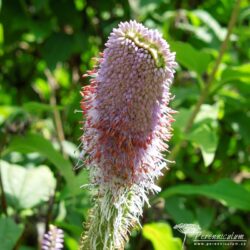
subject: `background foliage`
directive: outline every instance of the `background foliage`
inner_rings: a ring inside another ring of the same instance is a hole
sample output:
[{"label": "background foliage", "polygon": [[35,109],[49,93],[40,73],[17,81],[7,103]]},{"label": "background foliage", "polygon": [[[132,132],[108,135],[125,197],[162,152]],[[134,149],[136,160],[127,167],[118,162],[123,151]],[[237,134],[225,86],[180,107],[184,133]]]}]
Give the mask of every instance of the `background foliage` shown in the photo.
[{"label": "background foliage", "polygon": [[[0,234],[1,250],[18,249],[25,250],[38,249],[43,231],[51,222],[65,231],[65,249],[77,250],[83,222],[91,205],[88,190],[78,188],[88,182],[85,170],[72,171],[79,155],[78,143],[81,132],[79,123],[83,114],[74,112],[79,108],[81,86],[88,83],[79,77],[94,64],[91,58],[97,56],[103,50],[108,34],[121,21],[135,19],[150,27],[159,29],[177,54],[178,69],[172,89],[175,98],[170,105],[179,112],[175,115],[173,138],[170,143],[171,149],[181,144],[181,148],[175,158],[176,163],[170,165],[170,169],[162,181],[163,191],[151,200],[152,208],[146,208],[142,221],[143,229],[134,232],[126,249],[135,250],[146,249],[181,249],[182,235],[172,227],[179,223],[198,223],[202,230],[213,233],[241,233],[249,237],[250,186],[249,175],[250,127],[250,49],[249,45],[250,33],[250,9],[248,0],[242,0],[236,25],[228,43],[228,48],[217,71],[207,98],[203,104],[189,132],[185,133],[184,129],[216,60],[220,46],[225,37],[228,23],[235,1],[227,0],[215,1],[181,0],[177,1],[163,0],[152,1],[146,0],[112,0],[108,1],[71,0],[6,0],[1,2],[0,25],[0,151],[1,189]],[[243,249],[247,246],[213,246],[213,249]],[[191,239],[187,239],[186,245],[188,249],[198,249],[193,244]]]}]

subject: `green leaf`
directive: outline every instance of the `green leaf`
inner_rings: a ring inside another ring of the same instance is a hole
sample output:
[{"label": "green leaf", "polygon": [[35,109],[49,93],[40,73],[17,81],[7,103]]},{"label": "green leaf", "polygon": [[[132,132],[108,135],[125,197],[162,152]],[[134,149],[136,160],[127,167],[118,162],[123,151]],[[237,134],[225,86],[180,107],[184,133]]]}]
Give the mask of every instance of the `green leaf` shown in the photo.
[{"label": "green leaf", "polygon": [[63,87],[68,88],[70,86],[71,82],[70,78],[69,71],[64,68],[60,66],[61,67],[57,67],[54,72],[55,78],[59,85]]},{"label": "green leaf", "polygon": [[234,112],[234,113],[227,117],[226,119],[230,124],[235,132],[239,134],[237,135],[244,141],[246,146],[250,145],[250,114],[249,112],[245,113],[241,112]]},{"label": "green leaf", "polygon": [[182,239],[173,237],[172,231],[170,226],[168,224],[164,223],[150,223],[152,224],[147,224],[143,226],[143,236],[147,239],[151,241],[153,245],[155,250],[181,250],[181,240]]},{"label": "green leaf", "polygon": [[1,249],[6,250],[12,250],[15,245],[17,241],[20,237],[23,231],[23,225],[17,225],[11,218],[1,217],[0,220],[0,235]]},{"label": "green leaf", "polygon": [[[219,109],[219,104],[218,106],[217,103],[215,105],[211,105],[205,104],[201,105],[201,106],[200,110],[195,119],[194,123],[197,124],[201,122],[210,122],[217,121],[218,117]],[[215,126],[215,123],[214,124]]]},{"label": "green leaf", "polygon": [[196,215],[198,222],[202,229],[208,229],[210,226],[214,218],[215,213],[214,208],[215,207],[203,207],[197,206],[196,209]]},{"label": "green leaf", "polygon": [[186,207],[185,200],[183,197],[178,197],[174,196],[172,197],[168,197],[170,198],[166,199],[165,207],[167,212],[176,223],[194,223],[195,221],[194,215],[191,210],[190,210]]},{"label": "green leaf", "polygon": [[182,23],[178,25],[178,29],[179,28],[183,29],[189,32],[192,32],[197,38],[206,43],[211,43],[212,39],[212,36],[208,31],[206,27],[196,27],[187,23]]},{"label": "green leaf", "polygon": [[184,132],[185,124],[187,123],[192,112],[192,110],[191,109],[181,108],[178,111],[178,113],[174,115],[175,122],[173,124],[174,129],[176,129],[176,128],[183,132]]},{"label": "green leaf", "polygon": [[223,41],[226,35],[226,29],[220,26],[216,19],[207,12],[199,9],[199,10],[192,11],[193,14],[197,16],[200,20],[202,20],[205,25],[213,32],[218,39],[218,40]]},{"label": "green leaf", "polygon": [[184,134],[184,129],[192,113],[192,109],[180,109],[176,115],[174,115],[175,121],[173,125],[175,132],[175,139],[176,137],[176,133],[179,133],[179,136],[191,141],[200,148],[205,165],[206,166],[210,165],[213,161],[218,144],[218,135],[217,131],[218,125],[217,118],[218,120],[218,105],[207,105],[202,105],[193,125],[191,132],[187,134]]},{"label": "green leaf", "polygon": [[215,130],[204,123],[202,123],[198,128],[194,130],[188,135],[188,139],[198,145],[201,150],[202,155],[204,160],[205,166],[208,166],[213,162],[218,143],[218,138],[217,134]]},{"label": "green leaf", "polygon": [[52,105],[36,102],[28,102],[23,104],[23,108],[27,111],[31,113],[36,113],[34,114],[40,113],[46,111],[53,111],[53,109],[57,109],[60,110],[64,107],[60,106],[50,106]]},{"label": "green leaf", "polygon": [[178,63],[179,63],[188,69],[194,71],[199,75],[202,75],[207,69],[211,59],[209,54],[205,53],[206,52],[199,51],[193,48],[190,44],[181,42],[170,42],[171,50],[176,52],[176,59]]},{"label": "green leaf", "polygon": [[65,238],[64,243],[65,241],[65,247],[66,245],[67,249],[73,249],[71,250],[75,249],[78,249],[79,247],[79,242],[73,238],[66,235]]},{"label": "green leaf", "polygon": [[0,106],[0,124],[1,124],[9,117],[13,114],[19,112],[20,110],[20,108],[15,106]]},{"label": "green leaf", "polygon": [[34,248],[33,247],[25,246],[20,246],[19,250],[34,250]]},{"label": "green leaf", "polygon": [[175,97],[173,101],[171,102],[171,106],[179,112],[179,106],[183,105],[183,103],[188,102],[192,103],[196,102],[200,92],[198,85],[190,84],[192,85],[185,86],[181,87],[183,86],[174,87],[173,85],[172,92]]},{"label": "green leaf", "polygon": [[14,138],[10,141],[9,146],[2,154],[6,154],[15,151],[23,153],[26,153],[37,152],[44,156],[48,158],[49,161],[55,165],[57,169],[62,175],[65,179],[68,185],[69,185],[73,192],[80,188],[76,186],[75,181],[74,183],[75,177],[73,173],[72,166],[72,165],[70,161],[66,159],[55,149],[50,141],[37,134],[28,134],[24,136],[20,136],[12,137]]},{"label": "green leaf", "polygon": [[51,95],[51,89],[49,85],[45,79],[41,78],[36,78],[33,84],[32,85],[33,89],[37,92],[41,99],[49,100],[49,99]]},{"label": "green leaf", "polygon": [[49,68],[53,70],[58,62],[62,62],[68,59],[72,53],[73,37],[69,35],[67,35],[63,33],[54,33],[47,39],[41,51],[43,57],[47,63]]},{"label": "green leaf", "polygon": [[167,198],[176,195],[202,195],[216,200],[227,206],[228,206],[243,210],[250,211],[250,192],[241,185],[236,183],[229,179],[223,179],[214,184],[208,185],[189,185],[187,184],[171,187],[167,189],[161,193],[161,197]]},{"label": "green leaf", "polygon": [[218,121],[217,123],[219,108],[218,110],[218,105],[211,105],[203,104],[196,118],[195,119],[193,127],[191,131],[187,136],[187,139],[194,143],[195,144],[200,148],[204,162],[205,166],[208,166],[213,162],[218,144],[218,135],[217,131],[218,127]]},{"label": "green leaf", "polygon": [[223,72],[221,76],[222,81],[225,82],[239,80],[249,83],[250,81],[250,64],[242,64],[244,65],[233,67],[227,67]]},{"label": "green leaf", "polygon": [[15,136],[11,141],[8,148],[5,150],[4,154],[6,154],[12,151],[15,151],[23,153],[39,152],[42,155],[46,157],[55,165],[65,178],[66,180],[70,181],[70,179],[73,175],[71,163],[68,160],[64,159],[62,155],[55,149],[50,141],[41,136],[37,134],[27,134],[24,136]]},{"label": "green leaf", "polygon": [[25,209],[34,207],[43,202],[48,200],[50,196],[54,194],[56,183],[55,179],[50,169],[46,166],[42,166],[31,169],[27,169],[23,167],[16,165],[12,165],[4,161],[0,161],[0,166],[3,183],[4,189],[8,200],[8,204],[10,204],[17,209]]}]

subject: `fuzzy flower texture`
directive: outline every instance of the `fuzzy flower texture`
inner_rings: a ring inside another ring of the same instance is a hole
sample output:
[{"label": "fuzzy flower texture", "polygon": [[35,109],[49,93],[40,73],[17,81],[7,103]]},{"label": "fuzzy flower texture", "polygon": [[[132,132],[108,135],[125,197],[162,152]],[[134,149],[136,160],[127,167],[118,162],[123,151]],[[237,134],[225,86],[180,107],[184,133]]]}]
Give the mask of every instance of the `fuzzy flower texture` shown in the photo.
[{"label": "fuzzy flower texture", "polygon": [[83,98],[81,105],[84,115],[84,134],[82,138],[84,162],[90,172],[91,185],[94,189],[94,206],[89,216],[89,220],[87,224],[87,230],[82,239],[82,249],[97,250],[123,249],[129,234],[134,226],[140,225],[139,218],[142,214],[144,203],[148,203],[148,193],[161,191],[159,187],[154,184],[157,178],[162,175],[161,170],[167,166],[162,152],[169,150],[167,143],[171,136],[172,111],[168,106],[171,97],[169,91],[175,73],[175,54],[170,51],[169,46],[158,31],[149,29],[134,21],[120,23],[112,32],[109,37],[104,51],[97,60],[97,64],[95,68],[83,76],[89,76],[91,84],[83,88],[82,94]]}]

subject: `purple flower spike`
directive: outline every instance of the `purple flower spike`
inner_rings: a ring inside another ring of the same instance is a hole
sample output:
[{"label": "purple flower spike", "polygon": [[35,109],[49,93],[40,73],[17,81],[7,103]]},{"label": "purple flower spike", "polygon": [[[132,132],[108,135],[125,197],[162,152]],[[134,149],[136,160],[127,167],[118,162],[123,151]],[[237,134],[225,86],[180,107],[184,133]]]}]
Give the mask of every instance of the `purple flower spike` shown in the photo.
[{"label": "purple flower spike", "polygon": [[44,234],[44,236],[42,244],[42,250],[62,250],[63,248],[63,244],[64,240],[63,239],[64,237],[63,230],[57,228],[56,226],[50,225],[49,230],[48,232]]},{"label": "purple flower spike", "polygon": [[89,218],[88,229],[83,240],[82,249],[123,249],[131,230],[139,221],[144,203],[148,203],[148,192],[157,192],[161,189],[153,183],[162,174],[161,170],[166,167],[166,161],[161,153],[169,148],[167,144],[171,136],[172,111],[168,106],[170,99],[169,89],[174,75],[175,61],[175,54],[170,51],[169,46],[158,31],[149,29],[134,21],[119,23],[119,28],[113,30],[108,39],[105,50],[99,59],[96,68],[85,75],[91,77],[90,85],[83,88],[82,110],[85,116],[83,143],[83,150],[85,164],[90,171],[90,178],[96,189],[97,193],[94,198],[95,205]]}]

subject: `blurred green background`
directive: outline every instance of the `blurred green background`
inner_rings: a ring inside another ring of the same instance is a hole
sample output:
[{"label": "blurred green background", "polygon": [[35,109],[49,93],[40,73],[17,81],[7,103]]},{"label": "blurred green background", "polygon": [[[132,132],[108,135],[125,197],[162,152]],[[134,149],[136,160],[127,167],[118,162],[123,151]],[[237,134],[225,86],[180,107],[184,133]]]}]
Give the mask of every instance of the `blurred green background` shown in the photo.
[{"label": "blurred green background", "polygon": [[[78,188],[82,185],[88,183],[88,173],[84,170],[72,171],[79,157],[79,143],[82,114],[75,112],[80,109],[80,89],[89,82],[80,76],[93,67],[94,62],[91,58],[96,57],[103,49],[109,33],[119,22],[134,19],[149,27],[158,29],[170,44],[172,50],[177,52],[178,68],[171,91],[175,97],[170,106],[176,110],[173,137],[170,143],[170,149],[182,145],[162,183],[163,189],[156,197],[152,197],[150,209],[146,207],[142,221],[143,228],[134,231],[126,248],[132,250],[180,250],[184,234],[172,228],[179,223],[198,223],[204,232],[216,234],[243,233],[246,239],[250,234],[250,175],[249,171],[250,131],[250,10],[249,1],[242,0],[237,21],[229,40],[227,49],[217,70],[208,94],[189,132],[183,131],[214,66],[220,46],[225,38],[227,27],[235,2],[231,0],[209,0],[205,1],[191,0],[172,1],[168,0],[91,1],[87,0],[5,0],[0,2],[1,7],[0,18],[0,166],[1,173],[0,250],[18,249],[23,250],[39,249],[40,240],[45,228],[51,223],[63,229],[65,233],[65,249],[73,250],[77,249],[84,222],[91,204],[88,190]],[[194,246],[192,238],[188,237],[185,243],[187,249],[247,249],[250,245],[240,246]]]}]

